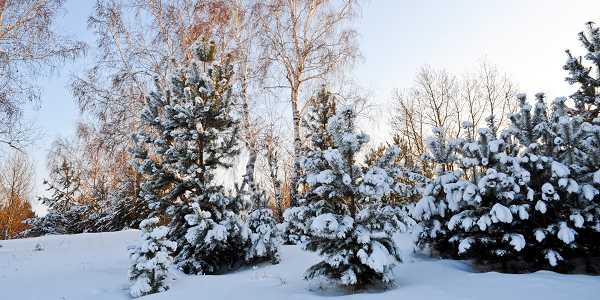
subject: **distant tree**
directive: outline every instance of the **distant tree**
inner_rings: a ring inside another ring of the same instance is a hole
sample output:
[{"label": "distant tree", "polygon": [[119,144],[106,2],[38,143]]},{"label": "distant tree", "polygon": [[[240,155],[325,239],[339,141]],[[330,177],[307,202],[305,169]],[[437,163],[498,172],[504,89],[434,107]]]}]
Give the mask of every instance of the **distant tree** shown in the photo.
[{"label": "distant tree", "polygon": [[66,159],[75,173],[79,174],[81,188],[79,189],[80,201],[95,205],[95,210],[91,213],[87,228],[102,231],[120,230],[124,228],[136,228],[142,220],[148,218],[149,208],[137,204],[143,202],[139,196],[141,176],[129,165],[129,155],[126,151],[127,144],[123,140],[129,140],[129,135],[122,132],[123,128],[115,130],[124,134],[115,140],[116,133],[111,131],[111,127],[103,127],[90,123],[78,122],[75,136],[67,138],[59,137],[53,143],[47,155],[47,169],[54,170],[60,167]]},{"label": "distant tree", "polygon": [[113,187],[108,191],[107,200],[100,204],[102,213],[94,225],[98,226],[98,231],[117,231],[128,228],[134,228],[139,227],[140,222],[149,216],[153,212],[144,200],[139,195],[140,188],[139,184],[143,179],[142,175],[137,172],[133,174],[129,174],[129,177],[118,181],[118,186]]},{"label": "distant tree", "polygon": [[[420,156],[428,150],[426,139],[433,129],[444,127],[446,138],[457,138],[463,134],[461,124],[464,120],[471,123],[477,128],[485,126],[485,118],[491,115],[496,115],[496,124],[502,128],[507,127],[510,122],[504,115],[515,110],[514,97],[516,96],[518,84],[494,65],[485,60],[481,60],[475,68],[467,72],[460,78],[444,69],[435,69],[426,64],[417,70],[413,86],[405,89],[396,89],[392,94],[393,99],[390,123],[395,133],[400,135],[402,144],[412,152],[416,161],[421,163]],[[425,163],[420,167],[426,167]]]},{"label": "distant tree", "polygon": [[44,184],[48,185],[48,191],[52,192],[52,197],[40,197],[39,199],[44,205],[48,206],[48,213],[42,217],[38,217],[26,220],[25,222],[34,227],[23,232],[24,235],[70,234],[95,231],[94,222],[90,218],[99,208],[97,204],[89,201],[89,199],[82,194],[82,185],[81,174],[74,168],[72,164],[65,159],[61,165],[53,170],[51,175],[52,181],[45,180]]},{"label": "distant tree", "polygon": [[26,154],[15,150],[10,155],[0,166],[0,235],[1,239],[8,239],[13,238],[29,227],[21,223],[26,219],[36,217],[32,210],[30,202],[33,198],[35,174],[35,170],[33,165],[29,160]]},{"label": "distant tree", "polygon": [[85,54],[87,49],[87,45],[70,36],[58,32],[54,24],[55,19],[62,14],[65,0],[6,0],[0,2],[0,19],[2,23],[0,30],[0,142],[14,148],[18,148],[31,143],[36,136],[35,132],[31,126],[23,121],[23,105],[28,102],[38,102],[40,95],[40,88],[33,82],[36,77],[57,71],[67,61],[73,60]]}]

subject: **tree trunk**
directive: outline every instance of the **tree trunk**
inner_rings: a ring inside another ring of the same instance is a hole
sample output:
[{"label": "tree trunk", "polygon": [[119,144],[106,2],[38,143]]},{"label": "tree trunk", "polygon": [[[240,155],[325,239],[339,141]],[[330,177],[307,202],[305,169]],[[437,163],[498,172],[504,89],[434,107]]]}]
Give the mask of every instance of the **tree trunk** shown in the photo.
[{"label": "tree trunk", "polygon": [[260,197],[259,193],[256,188],[254,177],[255,161],[256,163],[257,155],[256,150],[252,149],[248,145],[248,149],[250,153],[246,167],[246,172],[244,175],[244,179],[248,184],[250,194],[250,198],[252,203],[253,209],[260,209],[263,204],[259,203]]},{"label": "tree trunk", "polygon": [[[356,212],[356,208],[354,190],[351,191],[350,200],[350,210],[351,218],[355,220]],[[350,171],[351,186],[354,187],[354,183],[353,168],[354,163],[352,155],[350,155],[348,161],[349,161]]]},{"label": "tree trunk", "polygon": [[254,176],[255,164],[257,157],[256,143],[250,127],[250,116],[248,104],[247,85],[247,78],[248,74],[247,65],[247,60],[244,55],[243,65],[242,88],[242,108],[244,116],[242,119],[242,133],[246,143],[246,147],[249,152],[249,157],[246,166],[246,172],[244,175],[244,179],[248,185],[250,194],[250,198],[254,209],[260,208],[261,204],[259,202],[260,195],[256,188],[255,180]]},{"label": "tree trunk", "polygon": [[8,211],[6,227],[5,228],[2,239],[5,240],[10,239],[10,234],[11,236],[13,217],[16,203],[15,202],[14,187],[11,187],[11,190],[9,198],[10,200],[8,204]]},{"label": "tree trunk", "polygon": [[598,270],[595,268],[594,267],[592,263],[592,258],[591,256],[587,251],[584,255],[585,267],[587,274],[592,275],[598,275]]},{"label": "tree trunk", "polygon": [[298,206],[299,201],[298,184],[300,173],[300,160],[302,149],[301,139],[300,118],[300,114],[298,108],[298,86],[294,86],[291,91],[292,111],[293,115],[294,137],[294,158],[293,173],[290,182],[290,207],[294,207]]},{"label": "tree trunk", "polygon": [[283,213],[282,208],[281,201],[280,182],[278,178],[278,170],[276,154],[275,156],[271,150],[268,156],[268,163],[271,177],[274,187],[276,204],[277,208],[277,218],[279,223],[283,222]]}]

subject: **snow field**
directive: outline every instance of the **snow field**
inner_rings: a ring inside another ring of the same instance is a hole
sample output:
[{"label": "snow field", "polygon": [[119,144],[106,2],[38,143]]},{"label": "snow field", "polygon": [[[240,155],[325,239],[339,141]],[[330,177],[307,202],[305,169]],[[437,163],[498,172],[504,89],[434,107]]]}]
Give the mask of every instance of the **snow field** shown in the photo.
[{"label": "snow field", "polygon": [[[322,259],[314,253],[303,252],[300,246],[282,246],[282,262],[276,266],[266,262],[257,265],[258,278],[253,277],[253,267],[247,266],[229,274],[204,276],[187,275],[175,270],[178,278],[170,282],[172,286],[168,291],[143,297],[140,299],[319,299],[332,296],[350,299],[503,299],[598,299],[600,292],[600,277],[584,275],[565,275],[547,271],[525,274],[478,273],[472,269],[469,262],[430,258],[412,252],[412,238],[409,234],[395,235],[395,240],[404,253],[404,262],[395,268],[396,287],[386,291],[369,290],[358,294],[351,294],[347,288],[338,288],[325,280],[303,281],[302,276],[305,270]],[[62,236],[49,236],[0,242],[0,288],[3,292],[1,299],[17,300],[26,299],[134,299],[129,293],[127,277],[130,262],[127,252],[127,245],[140,244],[142,240],[140,230],[128,230],[119,232],[83,234]],[[38,243],[44,250],[34,251]]]}]

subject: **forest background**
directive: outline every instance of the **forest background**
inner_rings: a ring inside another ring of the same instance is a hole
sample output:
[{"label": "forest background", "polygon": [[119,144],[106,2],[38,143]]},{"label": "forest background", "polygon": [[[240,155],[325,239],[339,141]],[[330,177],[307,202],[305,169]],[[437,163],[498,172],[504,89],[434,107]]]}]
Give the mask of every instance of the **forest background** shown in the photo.
[{"label": "forest background", "polygon": [[[351,25],[357,30],[361,57],[346,76],[365,101],[365,126],[361,128],[373,136],[372,146],[391,139],[393,132],[388,121],[389,109],[396,98],[393,90],[410,88],[414,83],[416,75],[426,64],[434,71],[444,70],[459,77],[469,71],[473,72],[483,63],[497,68],[501,74],[507,75],[519,88],[515,91],[529,94],[544,92],[551,98],[571,95],[576,89],[562,80],[567,74],[561,67],[566,60],[565,49],[573,49],[576,55],[580,47],[575,33],[583,30],[584,23],[597,17],[593,14],[600,5],[592,1],[567,2],[561,1],[507,1],[500,3],[481,3],[476,1],[407,3],[402,1],[371,1],[364,4]],[[59,72],[38,79],[37,83],[42,89],[40,100],[27,106],[24,116],[40,129],[41,137],[24,149],[33,157],[36,174],[32,194],[50,196],[42,182],[50,177],[47,161],[48,153],[55,149],[56,141],[72,139],[77,131],[77,123],[85,123],[90,114],[81,114],[69,86],[73,75],[80,74],[95,63],[96,37],[86,26],[95,1],[72,1],[65,1],[66,14],[57,19],[56,26],[64,32],[75,35],[89,45],[88,55],[73,62],[69,62]],[[281,106],[282,123],[280,129],[289,133],[291,120],[287,92],[271,100],[272,104]],[[32,203],[35,213],[43,214],[46,209],[33,198]],[[243,173],[243,162],[235,174],[230,174],[233,178]]]}]

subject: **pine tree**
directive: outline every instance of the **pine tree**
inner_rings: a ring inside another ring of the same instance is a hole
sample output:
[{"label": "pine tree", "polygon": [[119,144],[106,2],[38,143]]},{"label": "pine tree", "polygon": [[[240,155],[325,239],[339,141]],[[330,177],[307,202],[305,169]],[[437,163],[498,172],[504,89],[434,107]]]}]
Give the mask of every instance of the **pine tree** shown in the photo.
[{"label": "pine tree", "polygon": [[[454,193],[451,197],[461,203],[459,208],[451,217],[447,225],[452,235],[450,239],[458,242],[458,253],[464,258],[473,258],[476,263],[483,264],[500,263],[503,272],[508,272],[508,262],[522,259],[524,255],[525,239],[521,230],[523,221],[528,219],[528,201],[522,196],[520,183],[521,169],[513,158],[506,154],[510,148],[505,139],[498,139],[493,115],[487,118],[488,127],[477,129],[477,141],[472,141],[470,132],[460,151],[462,157],[459,165],[466,174],[470,171],[468,183],[463,182],[464,190],[452,189]],[[445,188],[450,191],[450,186]]]},{"label": "pine tree", "polygon": [[545,153],[549,154],[551,164],[540,170],[536,177],[543,178],[541,182],[541,198],[536,204],[535,222],[539,225],[533,228],[535,242],[531,245],[535,252],[543,254],[537,261],[547,263],[561,271],[569,271],[574,267],[576,259],[585,258],[588,272],[592,273],[590,261],[590,257],[599,255],[597,243],[592,241],[600,237],[598,201],[594,199],[598,192],[595,187],[594,174],[599,168],[599,164],[592,159],[597,151],[597,144],[594,140],[594,133],[599,127],[583,121],[581,116],[569,117],[564,98],[558,98],[554,101],[552,114],[548,126],[544,127],[547,137],[541,148],[546,149]]},{"label": "pine tree", "polygon": [[584,66],[581,57],[577,58],[572,55],[570,50],[566,50],[568,59],[563,69],[569,71],[570,76],[564,79],[571,85],[575,84],[579,84],[579,89],[569,97],[575,102],[575,113],[583,117],[585,121],[590,122],[594,119],[600,117],[600,29],[591,21],[586,23],[587,29],[587,34],[583,32],[579,32],[579,39],[583,47],[586,49],[587,53],[583,58],[592,64],[588,67]]},{"label": "pine tree", "polygon": [[[590,256],[600,256],[599,251],[600,247],[597,242],[600,225],[600,202],[598,198],[598,183],[600,179],[593,175],[600,168],[598,152],[599,143],[598,124],[600,113],[600,29],[591,21],[586,23],[587,33],[579,32],[579,40],[587,52],[584,56],[585,61],[589,62],[590,66],[585,66],[581,57],[575,57],[567,49],[568,61],[562,68],[570,72],[570,76],[564,79],[572,85],[577,84],[580,88],[569,97],[575,102],[575,109],[569,110],[564,104],[565,99],[557,102],[555,106],[560,106],[562,111],[559,116],[566,116],[568,112],[583,119],[583,121],[596,124],[594,125],[587,124],[581,128],[588,133],[586,141],[578,145],[577,154],[573,156],[574,150],[565,152],[578,162],[574,171],[581,188],[572,219],[585,220],[585,222],[578,221],[575,225],[575,229],[579,234],[578,241],[581,241],[578,252],[583,252],[588,272],[599,274],[599,270],[592,270]],[[565,141],[559,146],[571,149],[572,144]]]},{"label": "pine tree", "polygon": [[219,169],[229,169],[232,165],[229,161],[239,153],[237,122],[230,113],[234,105],[229,82],[233,72],[228,58],[221,67],[215,60],[215,44],[199,41],[191,49],[195,57],[187,68],[175,65],[172,69],[171,87],[162,89],[158,83],[155,91],[146,98],[147,106],[143,109],[141,117],[150,126],[150,130],[134,135],[136,149],[130,150],[138,160],[133,163],[139,172],[148,176],[147,181],[141,184],[141,195],[155,214],[168,213],[172,218],[169,227],[169,239],[176,242],[179,246],[174,254],[174,264],[185,273],[199,274],[220,272],[231,268],[244,257],[248,234],[239,213],[249,208],[249,203],[240,195],[226,194],[223,186],[214,184],[215,172]]},{"label": "pine tree", "polygon": [[45,179],[44,183],[48,186],[48,191],[52,191],[52,197],[40,197],[39,200],[49,208],[48,213],[44,216],[25,220],[24,222],[34,227],[21,233],[23,235],[71,234],[76,233],[80,233],[84,231],[85,226],[80,226],[82,222],[86,221],[89,214],[81,200],[81,183],[80,176],[69,162],[65,159],[60,166],[53,170],[53,175],[56,179],[54,185]]},{"label": "pine tree", "polygon": [[[395,192],[395,177],[400,172],[388,168],[400,151],[397,147],[390,147],[386,154],[365,173],[357,162],[357,154],[370,137],[363,133],[357,134],[355,126],[356,112],[351,106],[345,106],[340,110],[340,114],[329,118],[326,132],[331,135],[333,147],[323,151],[322,154],[303,158],[303,164],[306,168],[306,181],[314,198],[313,205],[315,216],[305,224],[308,236],[304,249],[325,256],[325,260],[309,268],[304,275],[306,279],[322,276],[356,288],[362,288],[371,283],[393,284],[393,274],[394,263],[389,260],[401,261],[400,251],[390,236],[395,232],[406,230],[407,215],[400,209],[381,204],[381,198]],[[318,163],[322,163],[323,168],[315,167]]]},{"label": "pine tree", "polygon": [[[299,180],[300,185],[307,185],[307,174],[316,173],[327,169],[325,157],[324,159],[323,152],[331,147],[335,147],[330,133],[326,130],[328,121],[332,116],[336,115],[335,97],[323,87],[307,110],[302,120],[302,125],[306,132],[306,137],[307,141],[303,149],[303,155],[300,160],[300,164],[303,171]],[[283,241],[289,244],[297,244],[306,241],[308,230],[305,225],[317,215],[319,208],[315,206],[319,201],[319,196],[314,193],[314,189],[308,189],[302,197],[301,202],[302,205],[288,208],[284,213],[285,222],[278,227],[282,234]]]},{"label": "pine tree", "polygon": [[[445,135],[445,129],[440,127],[432,130],[434,135],[425,141],[429,147],[431,154],[426,153],[422,155],[422,160],[436,167],[434,170],[434,177],[428,182],[423,191],[423,197],[417,202],[412,210],[411,214],[414,219],[419,221],[419,225],[416,229],[418,238],[416,245],[421,248],[428,246],[433,249],[439,251],[444,255],[449,253],[456,258],[458,254],[458,245],[457,241],[450,241],[451,236],[448,236],[447,225],[450,217],[446,213],[448,208],[452,211],[458,211],[459,207],[452,195],[446,192],[445,185],[454,185],[461,180],[462,172],[451,170],[458,159],[456,152],[459,145],[456,140],[448,140]],[[464,191],[468,186],[466,181],[460,186]],[[445,200],[448,198],[449,203]]]},{"label": "pine tree", "polygon": [[163,283],[170,275],[169,268],[173,259],[170,255],[177,247],[177,243],[167,240],[168,227],[162,226],[157,226],[159,222],[159,218],[152,218],[144,220],[140,223],[140,227],[144,241],[140,246],[129,246],[129,253],[131,261],[131,268],[128,274],[130,282],[132,282],[131,291],[131,295],[135,297],[139,297],[168,290],[170,285]]},{"label": "pine tree", "polygon": [[[536,94],[537,102],[532,115],[529,104],[522,105],[522,113],[511,117],[512,125],[530,123],[527,127],[510,126],[508,134],[512,136],[521,150],[518,156],[522,170],[528,180],[523,190],[523,196],[529,200],[528,219],[522,227],[522,231],[527,243],[526,252],[529,261],[533,263],[533,268],[540,268],[543,264],[548,263],[553,267],[557,266],[576,245],[571,238],[563,238],[574,233],[567,225],[570,202],[579,190],[577,182],[570,178],[571,172],[568,162],[562,159],[565,153],[560,152],[561,137],[569,140],[570,133],[563,131],[565,127],[559,123],[571,122],[567,115],[560,116],[565,110],[556,109],[551,117],[547,117],[544,94]],[[524,103],[525,97],[519,99]],[[562,265],[559,267],[564,268],[569,266]]]},{"label": "pine tree", "polygon": [[106,215],[102,210],[102,205],[108,201],[108,187],[103,178],[100,178],[93,186],[92,184],[90,193],[86,195],[82,195],[80,203],[71,207],[67,214],[67,221],[70,226],[68,226],[70,233],[78,233],[95,232],[99,231],[98,225],[98,221]]},{"label": "pine tree", "polygon": [[318,156],[321,152],[333,146],[333,142],[331,134],[326,131],[329,118],[337,114],[336,108],[335,97],[323,86],[321,91],[317,94],[316,98],[308,108],[302,120],[303,127],[306,132],[305,138],[309,141],[304,148],[304,157],[310,157],[314,155]]},{"label": "pine tree", "polygon": [[569,217],[570,220],[574,221],[573,228],[578,232],[577,239],[579,247],[576,251],[576,256],[584,258],[586,266],[586,271],[591,274],[600,274],[600,269],[592,264],[592,257],[600,257],[600,245],[597,240],[600,240],[600,196],[600,160],[598,160],[600,152],[600,126],[594,125],[587,128],[589,135],[582,145],[582,150],[586,155],[581,157],[587,158],[577,171],[580,171],[577,181],[580,186],[579,196],[576,200],[575,207]]},{"label": "pine tree", "polygon": [[426,161],[423,165],[416,162],[412,154],[402,140],[398,134],[393,139],[393,144],[383,144],[371,150],[366,154],[363,171],[365,173],[379,162],[388,153],[388,149],[394,146],[399,149],[399,153],[393,159],[393,161],[386,165],[386,171],[395,172],[395,180],[394,189],[398,192],[387,195],[382,198],[382,203],[386,203],[394,207],[400,205],[408,204],[419,200],[428,181],[428,176],[431,171],[430,166]]}]

